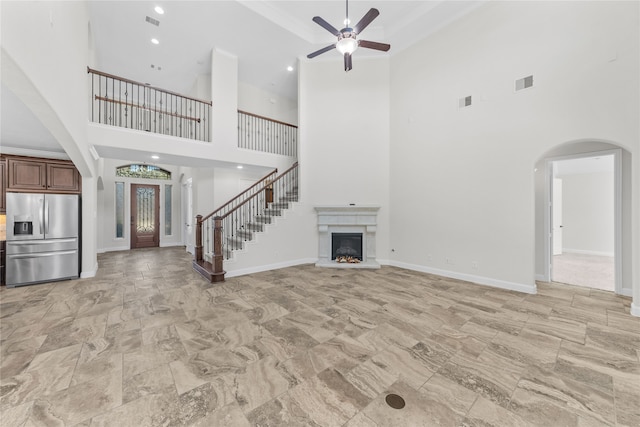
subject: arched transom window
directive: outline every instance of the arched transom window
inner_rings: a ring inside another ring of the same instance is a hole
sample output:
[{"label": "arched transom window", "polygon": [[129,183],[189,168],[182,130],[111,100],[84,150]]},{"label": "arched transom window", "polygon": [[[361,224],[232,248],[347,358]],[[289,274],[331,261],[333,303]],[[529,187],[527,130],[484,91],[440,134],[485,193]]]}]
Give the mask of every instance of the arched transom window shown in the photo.
[{"label": "arched transom window", "polygon": [[171,180],[171,172],[163,169],[157,166],[144,164],[131,164],[116,168],[116,176],[119,177],[138,178]]}]

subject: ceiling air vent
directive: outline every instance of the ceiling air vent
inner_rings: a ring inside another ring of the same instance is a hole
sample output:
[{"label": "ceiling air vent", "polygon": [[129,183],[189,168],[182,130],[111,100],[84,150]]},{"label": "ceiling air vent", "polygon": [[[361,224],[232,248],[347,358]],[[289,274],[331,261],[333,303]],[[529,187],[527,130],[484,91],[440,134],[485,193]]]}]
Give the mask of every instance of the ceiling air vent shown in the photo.
[{"label": "ceiling air vent", "polygon": [[159,20],[157,20],[148,16],[147,15],[145,21],[156,26],[159,26],[160,23]]},{"label": "ceiling air vent", "polygon": [[515,90],[518,91],[524,89],[529,88],[533,86],[533,75],[529,76],[516,80],[515,85]]},{"label": "ceiling air vent", "polygon": [[467,107],[472,105],[472,96],[467,96],[463,98],[460,98],[459,101],[459,108],[462,108]]}]

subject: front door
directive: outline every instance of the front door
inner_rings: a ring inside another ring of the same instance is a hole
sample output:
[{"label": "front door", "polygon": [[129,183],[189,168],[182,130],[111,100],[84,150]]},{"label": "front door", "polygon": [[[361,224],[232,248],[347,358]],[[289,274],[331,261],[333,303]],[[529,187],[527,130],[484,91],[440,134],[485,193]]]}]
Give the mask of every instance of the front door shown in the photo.
[{"label": "front door", "polygon": [[159,247],[159,185],[131,184],[131,249],[150,247]]}]

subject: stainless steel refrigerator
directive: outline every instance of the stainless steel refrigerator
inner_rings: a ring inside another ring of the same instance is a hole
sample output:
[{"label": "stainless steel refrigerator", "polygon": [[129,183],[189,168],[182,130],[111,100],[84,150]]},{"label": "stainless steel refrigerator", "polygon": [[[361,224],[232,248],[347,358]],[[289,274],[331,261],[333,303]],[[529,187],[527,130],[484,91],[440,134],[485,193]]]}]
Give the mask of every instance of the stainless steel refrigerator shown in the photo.
[{"label": "stainless steel refrigerator", "polygon": [[79,278],[79,195],[51,194],[6,193],[6,228],[7,232],[6,253],[6,287],[12,287],[58,280]]}]

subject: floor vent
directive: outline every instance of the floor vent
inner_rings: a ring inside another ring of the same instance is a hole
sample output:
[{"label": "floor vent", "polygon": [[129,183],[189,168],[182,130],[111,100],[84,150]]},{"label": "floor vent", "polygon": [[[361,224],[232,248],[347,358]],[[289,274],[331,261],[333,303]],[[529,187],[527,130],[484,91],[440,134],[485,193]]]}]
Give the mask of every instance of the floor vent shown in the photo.
[{"label": "floor vent", "polygon": [[159,26],[160,23],[159,20],[157,20],[148,16],[147,15],[145,21],[156,26]]},{"label": "floor vent", "polygon": [[529,76],[516,80],[515,85],[515,90],[518,91],[524,89],[529,88],[533,86],[533,75]]},{"label": "floor vent", "polygon": [[467,107],[472,105],[472,96],[467,96],[463,98],[460,98],[459,101],[459,108],[462,108]]},{"label": "floor vent", "polygon": [[391,407],[395,409],[401,409],[405,407],[405,403],[404,399],[400,396],[396,394],[388,394],[385,398],[386,403]]}]

